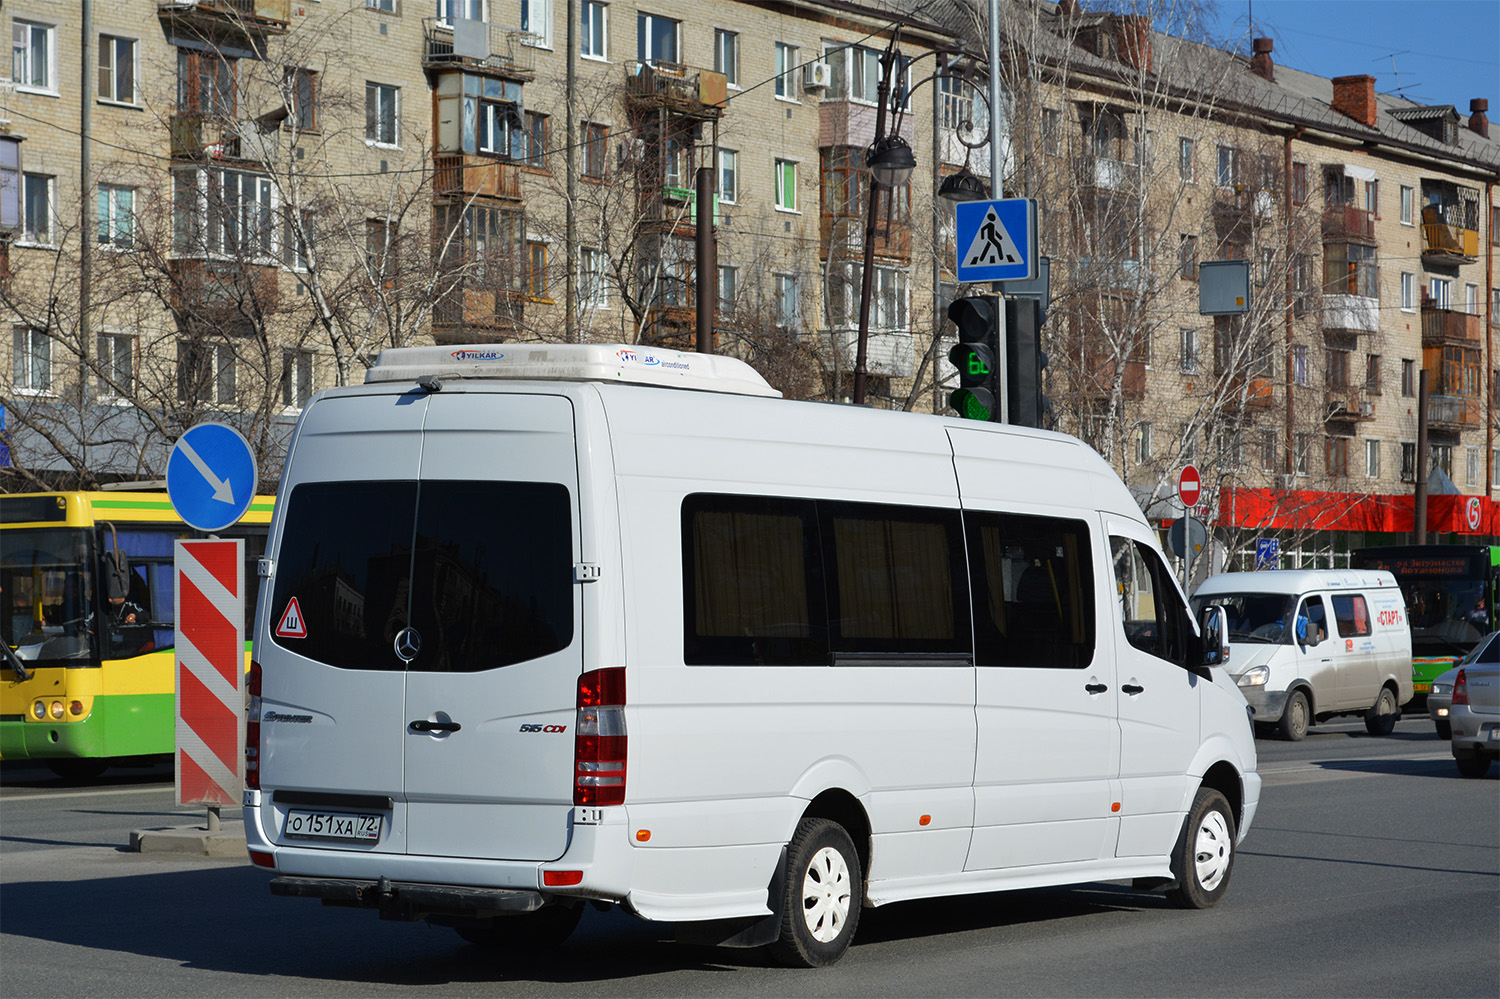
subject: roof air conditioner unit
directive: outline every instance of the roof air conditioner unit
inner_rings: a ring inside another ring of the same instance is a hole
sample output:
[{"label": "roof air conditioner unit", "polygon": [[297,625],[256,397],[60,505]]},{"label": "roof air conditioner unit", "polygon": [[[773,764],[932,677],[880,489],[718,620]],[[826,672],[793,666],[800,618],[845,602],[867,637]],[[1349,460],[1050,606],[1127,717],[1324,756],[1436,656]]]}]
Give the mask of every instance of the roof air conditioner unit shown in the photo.
[{"label": "roof air conditioner unit", "polygon": [[1361,402],[1360,407],[1360,412],[1362,416],[1373,416],[1373,404],[1370,402]]},{"label": "roof air conditioner unit", "polygon": [[832,68],[830,64],[822,61],[815,61],[804,66],[803,81],[804,90],[824,90],[831,86],[832,80]]}]

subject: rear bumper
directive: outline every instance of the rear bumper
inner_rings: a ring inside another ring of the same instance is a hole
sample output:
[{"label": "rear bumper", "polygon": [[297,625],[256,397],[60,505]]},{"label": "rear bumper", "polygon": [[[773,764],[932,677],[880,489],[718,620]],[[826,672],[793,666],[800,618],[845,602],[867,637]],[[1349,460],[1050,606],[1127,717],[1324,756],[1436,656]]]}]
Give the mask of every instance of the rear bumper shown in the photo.
[{"label": "rear bumper", "polygon": [[413,921],[437,914],[485,917],[503,914],[529,912],[541,907],[545,899],[539,891],[437,885],[391,881],[385,878],[374,880],[296,877],[282,876],[270,881],[271,894],[280,896],[318,898],[326,905],[359,908],[378,909],[383,919]]}]

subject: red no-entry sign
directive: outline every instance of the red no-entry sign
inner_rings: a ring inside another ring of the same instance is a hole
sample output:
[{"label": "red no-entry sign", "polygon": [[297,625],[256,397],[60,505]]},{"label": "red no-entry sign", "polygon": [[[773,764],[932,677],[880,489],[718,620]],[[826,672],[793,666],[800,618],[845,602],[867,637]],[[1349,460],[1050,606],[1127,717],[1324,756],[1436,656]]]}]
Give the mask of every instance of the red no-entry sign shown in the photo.
[{"label": "red no-entry sign", "polygon": [[1178,487],[1179,497],[1186,507],[1191,507],[1197,504],[1201,493],[1201,482],[1198,470],[1192,465],[1187,465],[1182,471],[1179,478]]}]

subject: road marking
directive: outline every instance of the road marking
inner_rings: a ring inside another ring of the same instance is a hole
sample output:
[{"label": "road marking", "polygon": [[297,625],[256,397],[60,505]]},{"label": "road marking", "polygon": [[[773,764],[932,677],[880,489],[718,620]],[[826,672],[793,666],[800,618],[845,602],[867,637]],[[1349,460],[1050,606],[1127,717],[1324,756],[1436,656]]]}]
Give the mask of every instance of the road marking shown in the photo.
[{"label": "road marking", "polygon": [[130,794],[141,794],[154,792],[171,794],[173,790],[171,786],[134,787],[113,789],[102,789],[90,791],[53,793],[43,790],[28,792],[20,791],[10,792],[0,795],[0,799],[11,801],[36,799],[57,800],[75,798],[86,798],[111,795]]}]

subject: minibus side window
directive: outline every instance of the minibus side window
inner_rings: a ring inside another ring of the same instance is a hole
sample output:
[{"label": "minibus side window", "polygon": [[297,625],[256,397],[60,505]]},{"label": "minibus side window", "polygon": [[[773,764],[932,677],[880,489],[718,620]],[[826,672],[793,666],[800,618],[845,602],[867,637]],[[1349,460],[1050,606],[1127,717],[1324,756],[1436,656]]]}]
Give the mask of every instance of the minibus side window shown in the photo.
[{"label": "minibus side window", "polygon": [[684,663],[691,665],[829,665],[826,604],[815,502],[765,497],[695,494],[684,498],[682,510],[684,637]]},{"label": "minibus side window", "polygon": [[1092,565],[1088,527],[1081,521],[1044,517],[972,512],[965,514],[973,598],[976,665],[1074,669],[1087,667],[1092,661],[1095,646]]},{"label": "minibus side window", "polygon": [[967,587],[960,518],[958,510],[820,501],[826,564],[831,567],[829,583],[830,641],[835,653],[967,656],[971,653]]},{"label": "minibus side window", "polygon": [[289,495],[276,567],[274,592],[269,613],[273,631],[285,616],[291,600],[296,598],[306,637],[274,637],[277,644],[300,655],[340,668],[374,670],[404,670],[394,652],[391,639],[407,624],[417,483],[413,481],[341,481],[298,484]]},{"label": "minibus side window", "polygon": [[1187,630],[1185,609],[1178,598],[1165,565],[1148,546],[1126,538],[1111,537],[1111,545],[1116,585],[1120,603],[1125,637],[1131,645],[1150,654],[1179,665],[1186,665]]},{"label": "minibus side window", "polygon": [[1358,637],[1367,636],[1372,633],[1372,625],[1365,598],[1357,593],[1349,595],[1335,595],[1331,598],[1340,637]]}]

